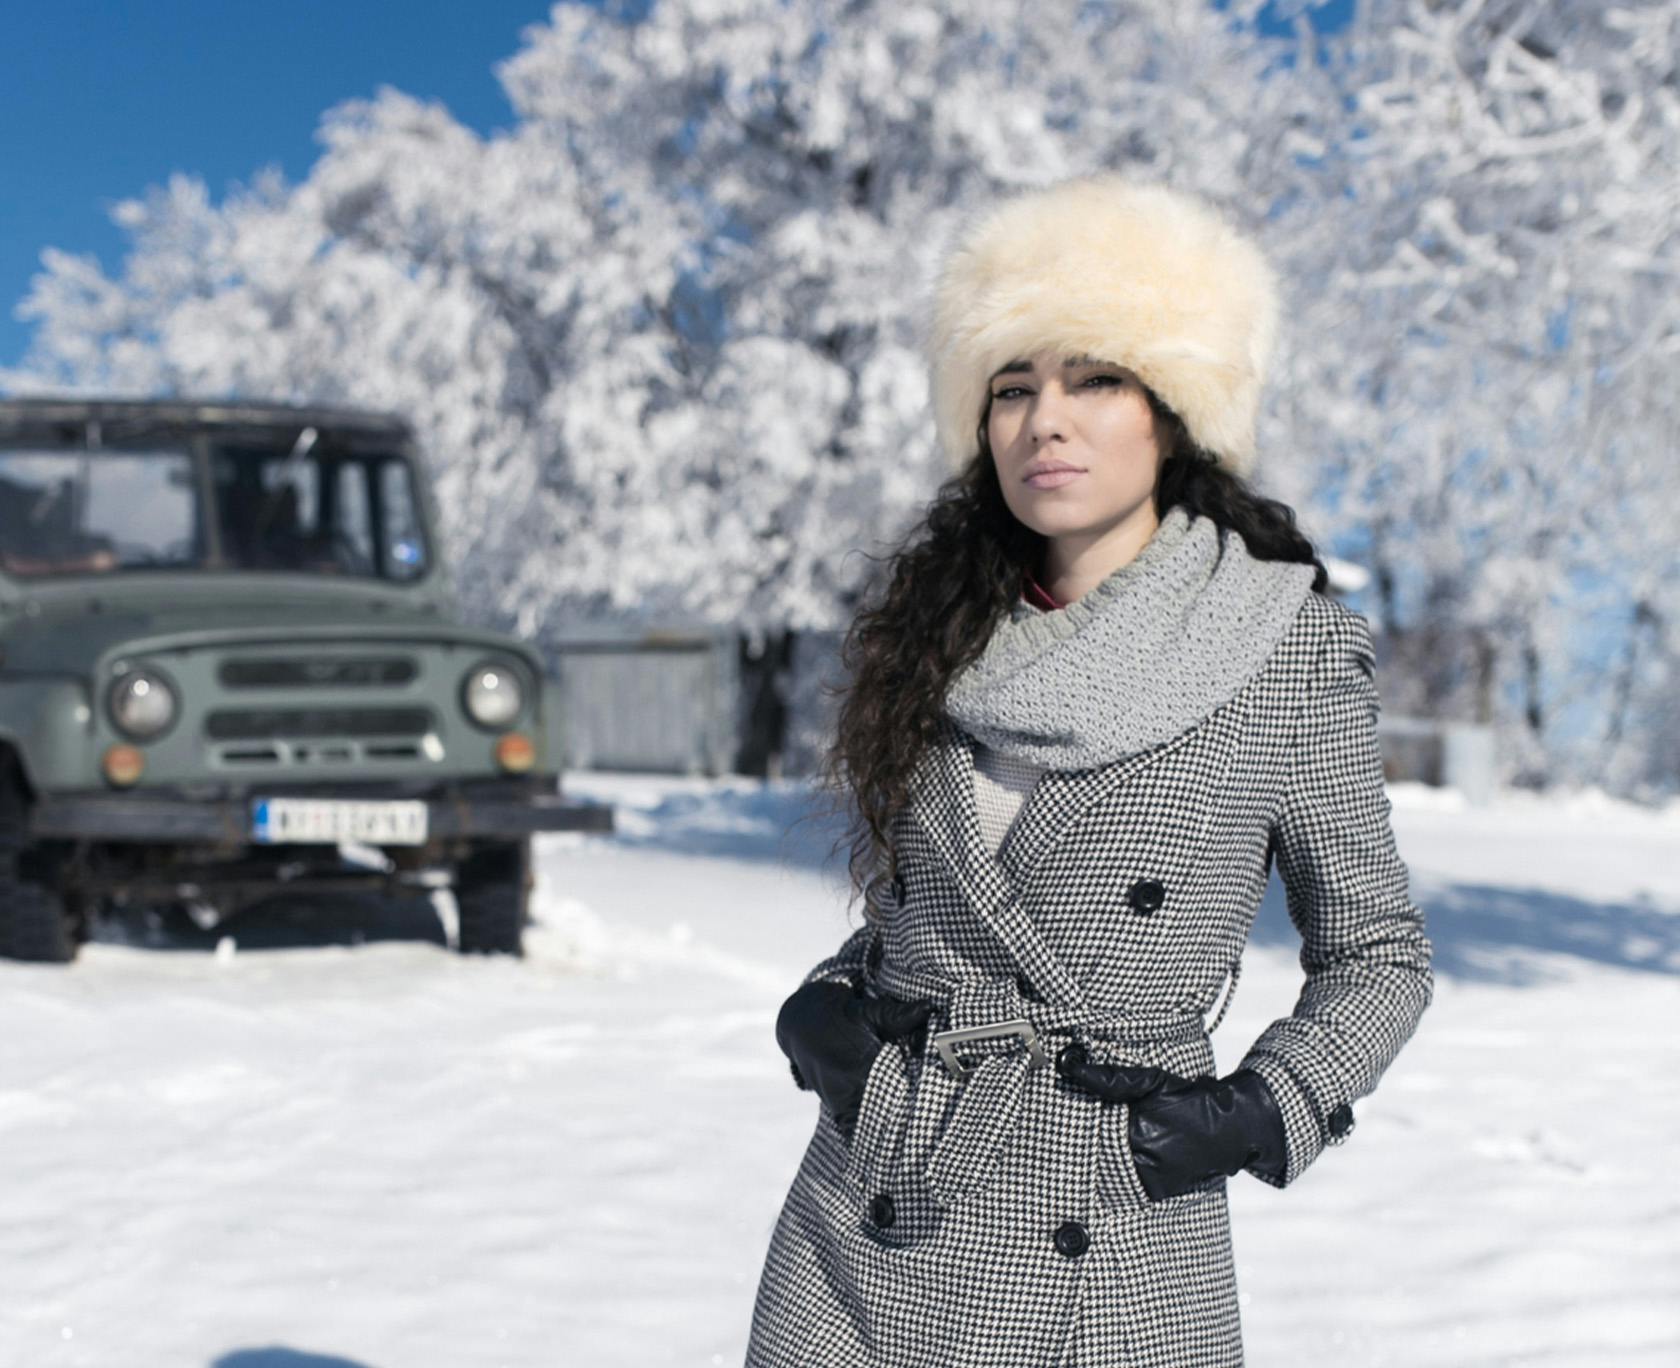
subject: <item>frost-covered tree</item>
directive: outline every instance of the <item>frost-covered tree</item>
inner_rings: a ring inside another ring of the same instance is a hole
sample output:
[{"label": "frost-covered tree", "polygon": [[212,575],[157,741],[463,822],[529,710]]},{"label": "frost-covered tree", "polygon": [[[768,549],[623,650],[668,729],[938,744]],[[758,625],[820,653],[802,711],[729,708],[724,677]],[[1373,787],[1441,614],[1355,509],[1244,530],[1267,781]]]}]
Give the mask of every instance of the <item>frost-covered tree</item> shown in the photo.
[{"label": "frost-covered tree", "polygon": [[1598,776],[1629,786],[1662,773],[1659,705],[1676,668],[1674,411],[1675,303],[1675,17],[1669,0],[1371,0],[1333,40],[1313,35],[1309,0],[1266,7],[1299,16],[1292,42],[1260,36],[1261,2],[910,0],[660,0],[649,9],[561,3],[499,70],[517,117],[510,130],[482,139],[433,106],[389,90],[326,114],[320,159],[298,186],[267,174],[215,205],[197,182],[179,179],[118,211],[134,245],[119,277],[52,251],[25,308],[39,322],[33,351],[10,385],[282,396],[381,405],[413,414],[442,479],[448,536],[469,608],[534,633],[577,616],[704,617],[766,633],[843,625],[877,552],[918,512],[939,479],[917,335],[925,286],[959,216],[997,192],[1087,170],[1124,167],[1208,194],[1260,238],[1283,269],[1288,311],[1263,432],[1263,477],[1332,549],[1372,566],[1389,707],[1493,719],[1515,740],[1520,776]]},{"label": "frost-covered tree", "polygon": [[761,627],[833,626],[843,621],[867,566],[847,552],[876,543],[916,512],[937,479],[916,331],[919,296],[953,217],[1000,188],[1118,164],[1194,185],[1253,221],[1265,216],[1293,163],[1277,148],[1314,116],[1303,86],[1264,78],[1273,55],[1252,31],[1253,3],[1229,11],[1147,0],[1101,6],[1058,0],[1031,9],[991,0],[959,6],[814,0],[665,0],[638,22],[597,7],[562,3],[500,72],[519,119],[510,133],[481,140],[441,110],[392,91],[330,111],[322,126],[323,155],[305,182],[289,189],[272,176],[216,206],[188,179],[120,208],[135,247],[116,282],[88,262],[53,253],[26,309],[42,322],[28,370],[52,384],[284,396],[387,404],[415,414],[444,476],[451,538],[475,607],[534,627],[566,611],[694,614]]},{"label": "frost-covered tree", "polygon": [[1516,778],[1636,779],[1640,735],[1675,722],[1646,662],[1680,648],[1674,620],[1680,469],[1672,459],[1677,414],[1671,379],[1680,338],[1680,181],[1680,90],[1676,73],[1680,12],[1662,0],[1606,6],[1582,0],[1373,0],[1332,54],[1349,113],[1327,166],[1347,197],[1304,321],[1327,345],[1297,349],[1293,384],[1339,498],[1338,516],[1376,576],[1376,614],[1387,631],[1397,703],[1417,710],[1500,722]]},{"label": "frost-covered tree", "polygon": [[[694,498],[699,527],[740,528],[742,553],[720,598],[708,582],[707,601],[740,606],[766,624],[833,627],[845,618],[864,568],[845,553],[874,544],[919,509],[937,478],[917,332],[922,292],[956,216],[985,196],[1017,185],[1119,164],[1190,183],[1258,220],[1271,202],[1278,140],[1312,117],[1301,88],[1264,79],[1271,52],[1230,15],[1156,0],[1098,6],[1067,0],[1029,8],[997,0],[951,5],[690,0],[658,4],[643,23],[622,23],[589,7],[561,6],[501,73],[526,126],[576,156],[590,179],[612,177],[628,158],[657,170],[634,188],[699,208],[707,227],[672,305],[674,375],[655,388],[646,425],[663,465],[681,450],[692,460],[680,486],[719,489],[718,507]],[[566,449],[601,445],[597,413],[580,408]]]}]

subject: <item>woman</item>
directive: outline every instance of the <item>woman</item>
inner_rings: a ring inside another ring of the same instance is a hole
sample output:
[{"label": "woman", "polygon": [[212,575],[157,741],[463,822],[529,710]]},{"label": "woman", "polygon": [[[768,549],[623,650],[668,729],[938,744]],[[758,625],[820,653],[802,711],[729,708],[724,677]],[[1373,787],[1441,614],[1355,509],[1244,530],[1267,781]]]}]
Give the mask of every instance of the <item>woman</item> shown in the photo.
[{"label": "woman", "polygon": [[[1242,1170],[1282,1189],[1353,1129],[1352,1102],[1371,1091],[1431,1000],[1431,948],[1392,837],[1377,740],[1374,659],[1367,620],[1323,593],[1327,577],[1289,509],[1250,488],[1258,396],[1276,331],[1276,282],[1259,251],[1203,202],[1165,188],[1099,175],[1016,196],[968,223],[938,278],[930,338],[933,402],[941,445],[956,471],[852,628],[829,782],[854,805],[852,877],[869,898],[867,922],[787,1000],[776,1026],[797,1083],[820,1094],[819,1121],[774,1231],[760,1283],[747,1358],[750,1367],[1229,1365],[1243,1362],[1225,1183]],[[1302,943],[1305,983],[1292,1015],[1268,1025],[1230,1075],[1216,1077],[1207,1015],[1239,958],[1275,858]]]}]

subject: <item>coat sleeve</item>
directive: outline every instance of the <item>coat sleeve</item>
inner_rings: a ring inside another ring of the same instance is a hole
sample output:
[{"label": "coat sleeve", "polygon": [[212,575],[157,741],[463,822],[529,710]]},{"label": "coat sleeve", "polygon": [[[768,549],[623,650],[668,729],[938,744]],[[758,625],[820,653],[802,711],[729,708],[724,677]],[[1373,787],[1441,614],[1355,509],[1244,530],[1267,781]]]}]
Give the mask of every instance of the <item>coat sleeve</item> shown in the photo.
[{"label": "coat sleeve", "polygon": [[862,980],[878,941],[880,927],[868,921],[853,931],[834,954],[823,959],[807,972],[800,985],[824,980],[848,983],[856,987]]},{"label": "coat sleeve", "polygon": [[1306,979],[1291,1016],[1276,1020],[1257,1038],[1241,1065],[1263,1075],[1278,1100],[1286,1128],[1287,1164],[1281,1178],[1247,1170],[1274,1186],[1287,1187],[1328,1145],[1342,1142],[1353,1126],[1351,1102],[1369,1092],[1412,1033],[1433,995],[1432,952],[1422,913],[1409,896],[1408,873],[1395,846],[1376,730],[1379,704],[1369,623],[1364,616],[1338,603],[1298,725],[1289,778],[1271,830],[1271,849],[1286,890],[1289,915],[1302,939],[1300,960]]}]

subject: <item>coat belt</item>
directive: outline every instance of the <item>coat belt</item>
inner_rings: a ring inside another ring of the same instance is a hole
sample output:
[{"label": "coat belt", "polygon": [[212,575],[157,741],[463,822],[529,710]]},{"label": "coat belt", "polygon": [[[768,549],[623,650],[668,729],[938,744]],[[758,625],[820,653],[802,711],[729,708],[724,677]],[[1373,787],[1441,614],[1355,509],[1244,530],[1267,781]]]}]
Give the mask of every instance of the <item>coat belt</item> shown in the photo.
[{"label": "coat belt", "polygon": [[1019,1124],[1030,1070],[1053,1066],[1057,1054],[1071,1039],[1124,1045],[1193,1040],[1209,1031],[1201,1013],[1097,1014],[1087,1008],[1052,1005],[1024,997],[1016,978],[947,982],[923,974],[894,972],[882,990],[910,1000],[934,1000],[911,1123],[935,1124],[944,1116],[923,1168],[923,1179],[936,1200],[949,1207],[989,1177],[1007,1140]]}]

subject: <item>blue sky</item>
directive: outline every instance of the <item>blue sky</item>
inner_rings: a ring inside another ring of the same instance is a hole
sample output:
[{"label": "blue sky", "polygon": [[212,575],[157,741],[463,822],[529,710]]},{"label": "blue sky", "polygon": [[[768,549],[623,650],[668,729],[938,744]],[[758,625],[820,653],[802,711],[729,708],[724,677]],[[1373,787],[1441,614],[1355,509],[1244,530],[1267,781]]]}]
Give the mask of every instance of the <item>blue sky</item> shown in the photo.
[{"label": "blue sky", "polygon": [[[0,22],[8,59],[0,91],[0,367],[18,362],[28,344],[29,326],[14,317],[45,246],[96,255],[113,274],[119,268],[125,239],[109,220],[109,206],[183,171],[201,177],[216,198],[266,165],[277,165],[292,181],[303,179],[319,151],[313,137],[320,114],[343,99],[371,96],[381,84],[444,103],[459,120],[482,133],[507,125],[513,117],[491,67],[517,50],[522,29],[548,19],[549,0],[285,0],[281,3],[217,0],[20,0]],[[1334,0],[1317,16],[1321,29],[1343,24],[1353,0]]]},{"label": "blue sky", "polygon": [[46,245],[97,256],[113,271],[120,265],[125,238],[109,221],[108,207],[182,171],[199,175],[218,199],[234,181],[248,181],[263,165],[278,165],[291,181],[303,179],[319,152],[313,136],[320,114],[343,99],[371,96],[381,84],[442,101],[463,122],[483,132],[512,122],[512,114],[491,67],[518,49],[522,28],[548,19],[549,0],[285,0],[281,3],[217,0],[19,0],[0,21],[8,60],[0,91],[0,366],[17,362],[28,344],[29,327],[13,316]]}]

